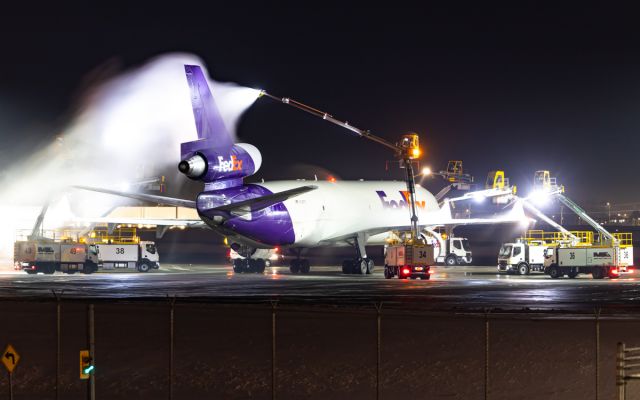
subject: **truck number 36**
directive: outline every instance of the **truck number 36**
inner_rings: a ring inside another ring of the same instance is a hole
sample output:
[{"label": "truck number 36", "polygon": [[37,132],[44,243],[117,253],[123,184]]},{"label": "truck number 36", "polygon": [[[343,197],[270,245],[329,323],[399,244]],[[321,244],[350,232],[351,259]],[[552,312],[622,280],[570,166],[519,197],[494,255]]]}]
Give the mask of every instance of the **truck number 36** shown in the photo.
[{"label": "truck number 36", "polygon": [[123,254],[125,253],[124,248],[116,248],[116,254]]}]

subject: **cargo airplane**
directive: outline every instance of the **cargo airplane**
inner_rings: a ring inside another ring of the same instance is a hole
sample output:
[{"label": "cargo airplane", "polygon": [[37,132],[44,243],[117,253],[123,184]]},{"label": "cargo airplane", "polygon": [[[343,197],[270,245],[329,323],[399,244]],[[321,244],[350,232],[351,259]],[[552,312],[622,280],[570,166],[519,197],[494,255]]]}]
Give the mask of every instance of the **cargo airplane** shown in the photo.
[{"label": "cargo airplane", "polygon": [[[256,183],[247,183],[243,180],[259,171],[262,161],[261,152],[253,145],[234,142],[221,117],[203,72],[199,66],[185,65],[186,79],[190,88],[192,106],[198,138],[193,141],[182,143],[179,171],[191,179],[204,183],[204,189],[194,201],[153,195],[79,186],[79,188],[161,204],[196,209],[201,221],[181,221],[186,225],[205,225],[227,238],[232,248],[246,258],[234,260],[234,271],[239,272],[263,272],[266,260],[274,248],[288,249],[294,256],[290,265],[291,272],[309,273],[310,262],[301,256],[303,249],[321,246],[354,246],[355,258],[343,262],[343,273],[370,274],[374,267],[372,259],[366,255],[365,245],[384,244],[389,232],[396,230],[408,231],[411,224],[405,183],[401,181],[279,181]],[[416,191],[417,214],[421,228],[427,229],[439,226],[450,226],[480,223],[519,222],[525,218],[521,207],[512,209],[501,216],[489,219],[456,219],[452,217],[450,204],[446,201],[440,207],[433,194],[418,185]],[[176,225],[177,221],[157,220],[144,220],[143,224]]]}]

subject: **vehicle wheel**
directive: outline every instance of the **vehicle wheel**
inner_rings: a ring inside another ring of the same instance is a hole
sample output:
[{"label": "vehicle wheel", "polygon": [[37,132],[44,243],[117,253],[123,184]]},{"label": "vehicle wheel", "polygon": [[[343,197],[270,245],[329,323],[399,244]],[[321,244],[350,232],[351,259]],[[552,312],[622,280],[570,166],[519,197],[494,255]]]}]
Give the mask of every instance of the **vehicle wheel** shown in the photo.
[{"label": "vehicle wheel", "polygon": [[528,275],[530,271],[529,265],[523,262],[518,265],[517,270],[520,275]]},{"label": "vehicle wheel", "polygon": [[351,274],[353,269],[353,261],[351,260],[344,260],[342,264],[342,270],[343,274]]},{"label": "vehicle wheel", "polygon": [[[142,263],[138,265],[138,271],[141,272],[145,273],[149,271],[151,269],[150,265],[145,262],[142,262]],[[86,264],[85,267],[86,268],[87,268]],[[90,266],[89,269],[91,269]]]},{"label": "vehicle wheel", "polygon": [[356,259],[354,263],[354,268],[353,270],[355,274],[359,274],[363,275],[367,273],[367,260],[365,259]]},{"label": "vehicle wheel", "polygon": [[559,268],[557,266],[553,266],[549,268],[548,273],[551,278],[556,279],[562,277],[563,274],[561,273]]},{"label": "vehicle wheel", "polygon": [[445,264],[448,266],[453,266],[457,265],[457,261],[455,256],[451,255],[445,259]]},{"label": "vehicle wheel", "polygon": [[603,279],[605,274],[602,268],[598,267],[595,267],[592,272],[592,275],[593,279]]},{"label": "vehicle wheel", "polygon": [[394,275],[390,267],[386,265],[384,267],[384,275],[385,279],[391,279]]},{"label": "vehicle wheel", "polygon": [[299,273],[300,269],[300,264],[299,260],[295,259],[291,261],[290,268],[290,272],[294,274],[295,274]]},{"label": "vehicle wheel", "polygon": [[579,274],[577,271],[572,271],[568,273],[567,276],[572,279],[576,278]]},{"label": "vehicle wheel", "polygon": [[26,270],[26,273],[30,275],[34,275],[37,274],[37,271],[33,270]]},{"label": "vehicle wheel", "polygon": [[53,266],[48,266],[43,269],[44,274],[50,275],[55,273],[55,267]]},{"label": "vehicle wheel", "polygon": [[368,258],[366,260],[367,265],[366,272],[368,274],[372,274],[374,271],[374,263],[372,259]]},{"label": "vehicle wheel", "polygon": [[263,259],[256,259],[254,262],[254,271],[257,273],[262,273],[265,271],[266,265],[266,261]]},{"label": "vehicle wheel", "polygon": [[304,259],[300,261],[300,272],[304,274],[308,274],[310,271],[310,264],[308,260],[306,259]]},{"label": "vehicle wheel", "polygon": [[430,274],[427,274],[423,275],[421,279],[424,280],[430,280],[430,276],[431,276]]}]

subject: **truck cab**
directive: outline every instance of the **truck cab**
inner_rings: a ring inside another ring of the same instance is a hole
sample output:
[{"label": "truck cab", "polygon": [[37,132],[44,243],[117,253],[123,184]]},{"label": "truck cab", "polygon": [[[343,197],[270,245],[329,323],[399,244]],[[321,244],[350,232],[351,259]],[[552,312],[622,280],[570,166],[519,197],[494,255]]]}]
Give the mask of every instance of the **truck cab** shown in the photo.
[{"label": "truck cab", "polygon": [[544,272],[545,254],[546,246],[542,243],[513,242],[515,243],[505,243],[501,248],[498,255],[498,272],[516,273],[523,275],[527,275],[533,271]]},{"label": "truck cab", "polygon": [[437,260],[449,266],[465,264],[470,264],[472,261],[472,254],[468,239],[464,238],[452,237],[444,241],[445,245],[444,252],[441,250],[439,258],[443,261]]}]

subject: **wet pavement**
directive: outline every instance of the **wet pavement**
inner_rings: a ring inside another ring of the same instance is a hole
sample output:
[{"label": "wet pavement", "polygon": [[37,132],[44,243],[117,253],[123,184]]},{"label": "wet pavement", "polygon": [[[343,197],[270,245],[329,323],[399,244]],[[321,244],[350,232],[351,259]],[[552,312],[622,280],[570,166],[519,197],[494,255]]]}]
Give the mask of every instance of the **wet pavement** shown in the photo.
[{"label": "wet pavement", "polygon": [[365,303],[375,301],[390,303],[412,302],[423,308],[443,310],[479,310],[483,309],[520,310],[556,310],[563,311],[592,310],[599,307],[619,311],[640,311],[640,280],[634,275],[628,275],[616,280],[593,280],[588,274],[574,279],[565,278],[554,280],[543,274],[524,276],[498,274],[495,267],[438,267],[430,280],[414,280],[384,279],[381,268],[377,268],[373,275],[343,275],[338,267],[314,267],[308,275],[291,274],[286,266],[269,268],[262,274],[235,274],[228,265],[196,265],[170,264],[150,273],[102,272],[90,275],[77,274],[31,275],[6,269],[0,271],[0,298],[51,298],[54,290],[67,298],[125,299],[178,297],[186,299],[234,302],[248,302],[277,300],[293,302]]}]

